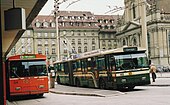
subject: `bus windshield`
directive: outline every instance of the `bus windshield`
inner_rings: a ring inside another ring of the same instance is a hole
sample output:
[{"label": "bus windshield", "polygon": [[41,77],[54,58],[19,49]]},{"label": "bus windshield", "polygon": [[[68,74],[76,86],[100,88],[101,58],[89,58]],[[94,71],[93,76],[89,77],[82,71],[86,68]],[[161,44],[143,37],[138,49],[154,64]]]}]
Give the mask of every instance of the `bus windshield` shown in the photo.
[{"label": "bus windshield", "polygon": [[43,76],[47,75],[46,62],[44,61],[37,61],[33,60],[35,61],[11,61],[10,64],[10,69],[9,67],[10,71],[10,77],[13,78],[23,77],[34,76]]},{"label": "bus windshield", "polygon": [[145,68],[149,67],[147,57],[145,53],[142,53],[138,54],[132,54],[120,55],[116,55],[115,58],[116,62],[116,66],[117,70],[123,70],[134,69],[143,68],[147,67]]}]

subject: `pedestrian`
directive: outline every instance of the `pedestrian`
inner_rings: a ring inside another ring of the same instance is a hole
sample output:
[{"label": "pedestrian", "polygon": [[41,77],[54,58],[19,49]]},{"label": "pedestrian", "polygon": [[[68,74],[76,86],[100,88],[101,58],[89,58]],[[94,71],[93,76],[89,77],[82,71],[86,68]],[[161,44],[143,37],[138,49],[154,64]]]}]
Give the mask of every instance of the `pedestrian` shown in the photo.
[{"label": "pedestrian", "polygon": [[152,74],[152,78],[153,82],[155,82],[156,76],[156,66],[152,63],[151,62],[150,69],[150,73]]}]

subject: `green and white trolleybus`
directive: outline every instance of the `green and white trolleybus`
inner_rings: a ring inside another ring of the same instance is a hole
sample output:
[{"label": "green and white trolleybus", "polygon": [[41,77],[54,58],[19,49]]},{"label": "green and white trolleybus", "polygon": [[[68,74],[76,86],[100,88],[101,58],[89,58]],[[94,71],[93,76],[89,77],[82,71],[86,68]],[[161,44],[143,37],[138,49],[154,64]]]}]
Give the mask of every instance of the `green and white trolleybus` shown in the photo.
[{"label": "green and white trolleybus", "polygon": [[135,86],[146,85],[150,84],[149,65],[149,64],[146,53],[144,52],[147,50],[137,47],[123,47],[121,48],[114,49],[108,50],[95,50],[93,51],[80,54],[77,58],[60,61],[58,61],[54,63],[54,67],[56,71],[56,81],[60,84],[70,85],[74,86],[89,87],[105,89],[122,89],[126,88],[130,90],[134,89]]}]

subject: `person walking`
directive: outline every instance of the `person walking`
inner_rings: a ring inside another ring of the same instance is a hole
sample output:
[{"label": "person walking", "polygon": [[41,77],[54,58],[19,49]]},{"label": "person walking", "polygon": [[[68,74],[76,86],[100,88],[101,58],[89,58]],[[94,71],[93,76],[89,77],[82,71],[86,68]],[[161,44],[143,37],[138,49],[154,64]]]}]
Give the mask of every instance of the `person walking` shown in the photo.
[{"label": "person walking", "polygon": [[151,62],[150,69],[150,73],[152,74],[152,78],[153,82],[155,82],[156,76],[156,66],[152,63]]}]

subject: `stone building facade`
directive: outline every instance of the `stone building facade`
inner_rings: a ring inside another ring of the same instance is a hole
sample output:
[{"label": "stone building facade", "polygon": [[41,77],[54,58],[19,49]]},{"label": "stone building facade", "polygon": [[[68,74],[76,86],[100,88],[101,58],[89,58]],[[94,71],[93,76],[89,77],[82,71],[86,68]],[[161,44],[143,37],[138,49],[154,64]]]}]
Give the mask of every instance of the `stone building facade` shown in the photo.
[{"label": "stone building facade", "polygon": [[[124,0],[125,5],[125,9],[123,17],[118,21],[116,37],[118,44],[117,42],[118,47],[125,46],[123,45],[134,46],[138,46],[142,47],[146,42],[147,46],[146,49],[148,49],[148,56],[151,61],[156,64],[159,65],[169,66],[170,62],[169,50],[170,46],[170,6],[168,5],[170,2],[169,0]],[[142,29],[145,25],[142,21],[143,17],[146,22],[146,29],[146,34],[144,34]],[[146,18],[145,16],[143,13],[146,13]]]},{"label": "stone building facade", "polygon": [[[58,23],[58,27],[59,31],[58,32],[60,43],[59,48],[60,46],[60,56],[62,59],[67,57],[73,54],[81,53],[98,49],[102,48],[103,49],[108,49],[115,48],[115,37],[114,35],[116,31],[115,28],[116,20],[116,16],[104,15],[95,15],[90,12],[86,11],[60,11],[59,14]],[[40,15],[35,18],[30,27],[30,29],[27,29],[15,46],[11,51],[9,55],[28,53],[35,53],[44,54],[53,61],[57,60],[57,47],[58,47],[57,43],[56,28],[56,24],[55,17],[53,16],[45,16]],[[103,43],[103,40],[105,40],[105,43]]]}]

